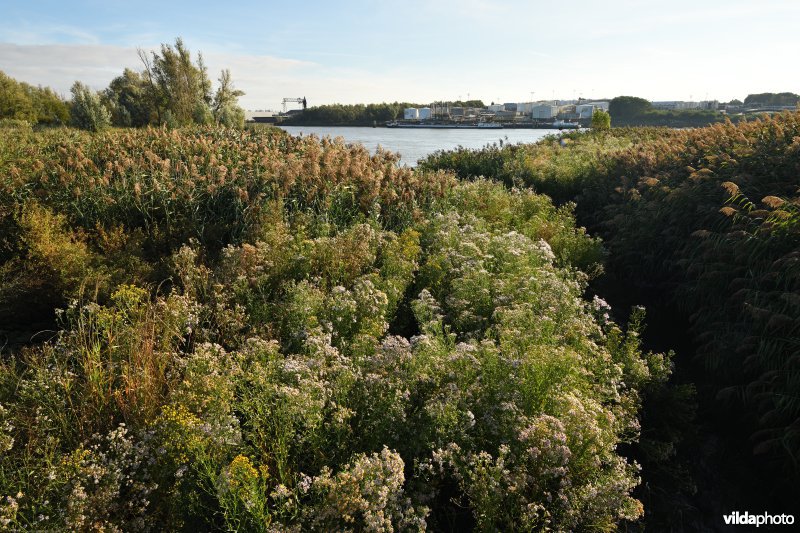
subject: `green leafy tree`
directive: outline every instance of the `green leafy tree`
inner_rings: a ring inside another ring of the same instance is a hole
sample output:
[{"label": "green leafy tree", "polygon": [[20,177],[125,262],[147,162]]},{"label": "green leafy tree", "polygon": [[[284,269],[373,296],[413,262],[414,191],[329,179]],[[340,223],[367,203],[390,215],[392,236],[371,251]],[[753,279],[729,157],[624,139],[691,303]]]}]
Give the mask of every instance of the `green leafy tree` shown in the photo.
[{"label": "green leafy tree", "polygon": [[158,122],[176,126],[207,122],[211,116],[210,105],[212,101],[210,80],[208,79],[207,70],[200,54],[196,63],[192,62],[191,53],[179,37],[174,45],[162,44],[160,53],[153,52],[151,56],[140,50],[139,55],[145,66],[144,78],[146,83],[149,104],[155,109]]},{"label": "green leafy tree", "polygon": [[26,120],[32,122],[35,120],[32,103],[21,84],[1,71],[0,72],[0,118],[4,118],[20,120]]},{"label": "green leafy tree", "polygon": [[224,69],[221,73],[219,79],[219,85],[214,97],[212,107],[213,117],[216,123],[231,127],[243,127],[244,123],[244,112],[238,104],[238,98],[246,93],[242,91],[234,88],[229,69]]},{"label": "green leafy tree", "polygon": [[111,121],[111,117],[109,112],[102,104],[99,96],[87,86],[76,80],[71,89],[72,96],[71,111],[72,126],[90,131],[98,131],[110,125]]},{"label": "green leafy tree", "polygon": [[141,74],[129,69],[125,69],[122,75],[114,79],[102,95],[103,103],[111,110],[112,122],[115,126],[144,126],[155,121],[157,113],[148,97],[148,82]]},{"label": "green leafy tree", "polygon": [[630,96],[619,96],[612,99],[609,104],[609,114],[617,118],[626,119],[638,117],[652,110],[652,105],[649,101],[642,98]]},{"label": "green leafy tree", "polygon": [[33,87],[24,83],[28,90],[36,116],[36,120],[38,124],[51,125],[59,125],[68,124],[70,120],[69,106],[55,91],[48,87]]},{"label": "green leafy tree", "polygon": [[600,131],[605,130],[609,130],[611,126],[611,117],[609,113],[605,111],[599,109],[594,111],[591,121],[591,125],[592,129]]},{"label": "green leafy tree", "polygon": [[33,124],[55,125],[69,123],[69,105],[63,100],[50,88],[35,87],[29,84],[17,81],[0,71],[0,118],[23,120]]},{"label": "green leafy tree", "polygon": [[290,119],[291,124],[342,125],[346,124],[353,125],[369,125],[402,118],[404,109],[411,107],[423,107],[423,105],[405,102],[393,102],[395,103],[363,104],[346,105],[340,104],[334,104],[311,107]]},{"label": "green leafy tree", "polygon": [[796,105],[800,100],[800,96],[794,93],[788,92],[781,93],[771,93],[749,94],[745,99],[744,103],[748,105],[760,104],[761,105],[790,106]]}]

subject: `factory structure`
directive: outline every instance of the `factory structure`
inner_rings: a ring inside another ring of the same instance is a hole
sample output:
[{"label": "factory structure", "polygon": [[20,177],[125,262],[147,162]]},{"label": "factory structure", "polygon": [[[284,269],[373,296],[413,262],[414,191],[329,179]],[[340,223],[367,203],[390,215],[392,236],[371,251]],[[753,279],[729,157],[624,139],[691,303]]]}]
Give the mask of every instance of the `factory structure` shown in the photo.
[{"label": "factory structure", "polygon": [[423,108],[405,108],[401,121],[395,121],[387,125],[396,126],[431,123],[448,124],[497,124],[506,127],[577,127],[589,125],[594,112],[598,110],[608,111],[609,101],[592,101],[580,99],[578,100],[560,100],[529,102],[515,102],[490,105],[482,108],[453,106],[447,103],[437,102]]}]

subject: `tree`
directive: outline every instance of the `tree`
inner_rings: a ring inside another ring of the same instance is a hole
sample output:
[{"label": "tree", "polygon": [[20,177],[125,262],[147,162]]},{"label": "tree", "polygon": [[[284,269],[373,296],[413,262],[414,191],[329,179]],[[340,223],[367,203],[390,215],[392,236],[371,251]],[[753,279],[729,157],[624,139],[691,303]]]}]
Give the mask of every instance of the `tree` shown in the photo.
[{"label": "tree", "polygon": [[73,126],[90,131],[98,131],[110,125],[110,114],[107,109],[103,106],[98,95],[85,85],[80,82],[76,81],[71,88],[72,97],[71,110],[71,118]]},{"label": "tree", "polygon": [[652,110],[652,105],[649,101],[642,98],[629,96],[619,96],[612,99],[609,104],[609,114],[617,118],[626,119],[638,117]]},{"label": "tree", "polygon": [[7,118],[26,121],[33,124],[57,125],[67,123],[69,119],[69,105],[63,100],[50,88],[35,87],[29,84],[15,80],[0,71],[0,118]]},{"label": "tree", "polygon": [[137,127],[144,126],[156,120],[157,113],[148,97],[148,83],[143,76],[129,69],[125,69],[122,75],[112,80],[108,88],[102,93],[102,100],[111,112],[112,123],[116,126],[132,126]]},{"label": "tree", "polygon": [[771,93],[749,94],[745,99],[744,104],[749,105],[759,104],[761,105],[784,106],[793,106],[800,102],[800,97],[796,94],[788,92],[781,93]]},{"label": "tree", "polygon": [[609,130],[611,126],[611,117],[609,113],[604,111],[600,109],[596,109],[592,115],[591,124],[591,129],[599,131]]},{"label": "tree", "polygon": [[200,54],[196,64],[192,63],[191,54],[181,39],[177,38],[174,46],[162,44],[160,54],[153,52],[149,58],[145,52],[139,50],[139,56],[145,67],[144,77],[146,84],[148,99],[156,112],[158,122],[178,126],[206,122],[211,117],[210,106],[212,101],[211,92],[211,84],[207,74],[207,70]]},{"label": "tree", "polygon": [[48,87],[35,87],[24,84],[22,85],[28,87],[29,93],[36,116],[36,120],[38,124],[49,125],[64,125],[69,123],[70,119],[69,104],[62,99],[55,91]]},{"label": "tree", "polygon": [[221,124],[230,127],[243,127],[244,123],[244,112],[238,105],[238,98],[246,93],[242,91],[234,88],[229,69],[224,69],[221,73],[219,79],[219,86],[216,92],[213,100],[212,109],[213,117],[217,124]]},{"label": "tree", "polygon": [[0,72],[0,118],[7,118],[35,122],[35,115],[32,104],[28,95],[21,84],[1,71]]}]

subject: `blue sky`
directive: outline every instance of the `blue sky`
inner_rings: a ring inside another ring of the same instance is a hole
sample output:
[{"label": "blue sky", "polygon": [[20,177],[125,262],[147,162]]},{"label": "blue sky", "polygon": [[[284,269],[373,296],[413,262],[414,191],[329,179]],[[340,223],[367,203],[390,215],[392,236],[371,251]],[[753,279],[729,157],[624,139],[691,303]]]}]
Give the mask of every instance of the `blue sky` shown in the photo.
[{"label": "blue sky", "polygon": [[537,99],[633,95],[655,100],[743,99],[750,92],[800,92],[800,35],[800,0],[622,1],[592,2],[457,0],[255,2],[91,1],[0,1],[0,70],[18,79],[52,87],[65,94],[76,78],[100,90],[126,67],[141,69],[135,49],[157,49],[160,43],[172,43],[179,35],[193,52],[202,51],[213,77],[224,67],[231,70],[235,84],[247,93],[240,101],[247,109],[277,109],[283,97],[307,96],[310,104],[372,102],[402,100],[419,102],[470,97],[504,102]]}]

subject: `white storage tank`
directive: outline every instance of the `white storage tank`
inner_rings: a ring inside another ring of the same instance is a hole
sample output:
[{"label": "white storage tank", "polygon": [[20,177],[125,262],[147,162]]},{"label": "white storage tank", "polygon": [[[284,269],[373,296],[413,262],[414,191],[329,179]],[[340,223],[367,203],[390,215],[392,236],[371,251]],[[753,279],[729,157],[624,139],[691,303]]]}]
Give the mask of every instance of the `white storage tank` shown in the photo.
[{"label": "white storage tank", "polygon": [[534,104],[531,102],[526,102],[522,103],[517,103],[517,112],[523,114],[529,114],[533,111],[532,110]]},{"label": "white storage tank", "polygon": [[558,113],[559,109],[557,106],[547,105],[537,105],[532,108],[532,119],[547,119],[554,118]]},{"label": "white storage tank", "polygon": [[427,120],[431,118],[431,108],[427,107],[417,110],[419,111],[418,116],[419,120]]},{"label": "white storage tank", "polygon": [[496,113],[496,112],[501,111],[505,108],[502,104],[494,104],[489,106],[488,107],[488,111]]},{"label": "white storage tank", "polygon": [[406,108],[404,111],[404,119],[407,120],[415,120],[419,119],[419,110],[416,108]]}]

